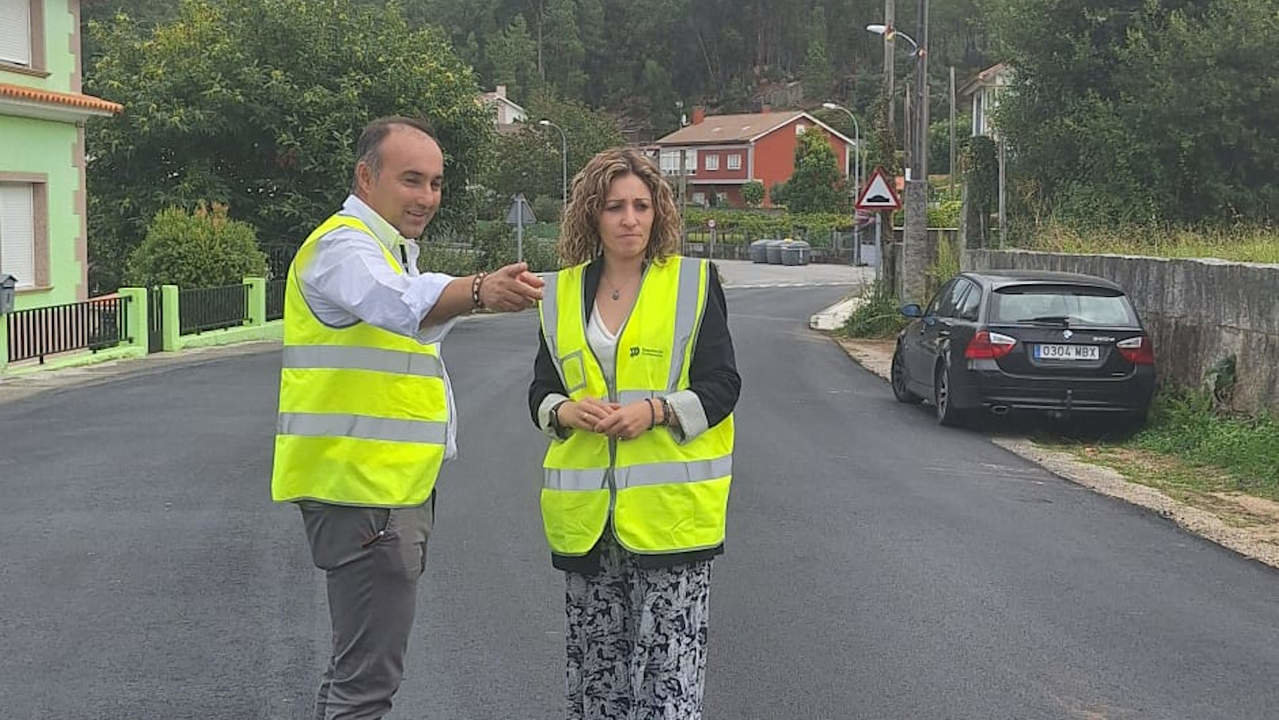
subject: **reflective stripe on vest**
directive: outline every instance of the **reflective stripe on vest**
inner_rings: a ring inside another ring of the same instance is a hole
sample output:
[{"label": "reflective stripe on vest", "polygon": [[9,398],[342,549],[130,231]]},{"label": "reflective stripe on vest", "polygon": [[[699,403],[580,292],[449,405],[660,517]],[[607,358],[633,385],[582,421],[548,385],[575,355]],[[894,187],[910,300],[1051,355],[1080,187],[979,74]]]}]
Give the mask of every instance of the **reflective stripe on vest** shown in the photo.
[{"label": "reflective stripe on vest", "polygon": [[[615,469],[614,474],[616,484],[619,489],[634,486],[702,482],[730,476],[732,472],[732,458],[730,454],[716,459],[681,462],[670,462],[636,465]],[[606,487],[606,469],[546,469],[544,487],[555,490],[576,491],[597,490]]]},{"label": "reflective stripe on vest", "polygon": [[347,227],[368,235],[383,251],[384,259],[397,274],[405,270],[362,222],[355,218],[335,214],[313,232],[300,247],[289,270],[286,291],[280,398],[271,493],[276,501],[311,499],[343,505],[397,507],[421,504],[430,496],[443,458],[449,421],[443,365],[437,348],[360,322],[341,328],[327,326],[314,315],[300,291],[299,276],[313,256],[318,239],[334,230]]},{"label": "reflective stripe on vest", "polygon": [[279,434],[318,437],[328,436],[358,438],[396,442],[443,444],[446,440],[446,423],[382,418],[334,413],[285,413],[281,412],[278,421]]},{"label": "reflective stripe on vest", "polygon": [[[575,430],[564,440],[552,440],[544,461],[542,512],[547,539],[556,554],[583,555],[593,547],[611,514],[616,538],[630,551],[650,554],[680,552],[716,546],[723,541],[726,505],[732,470],[733,421],[731,416],[682,446],[666,427],[657,428],[629,441],[610,441],[598,434]],[[571,399],[580,401],[585,396],[605,396],[624,405],[688,388],[688,371],[708,293],[708,263],[699,260],[672,258],[646,267],[638,299],[619,335],[615,385],[606,387],[603,373],[585,338],[586,307],[582,299],[585,266],[576,266],[547,277],[540,309],[543,334],[558,373]]]},{"label": "reflective stripe on vest", "polygon": [[357,369],[431,377],[443,377],[443,365],[439,358],[432,355],[376,348],[336,346],[290,346],[283,349],[283,368],[308,368]]}]

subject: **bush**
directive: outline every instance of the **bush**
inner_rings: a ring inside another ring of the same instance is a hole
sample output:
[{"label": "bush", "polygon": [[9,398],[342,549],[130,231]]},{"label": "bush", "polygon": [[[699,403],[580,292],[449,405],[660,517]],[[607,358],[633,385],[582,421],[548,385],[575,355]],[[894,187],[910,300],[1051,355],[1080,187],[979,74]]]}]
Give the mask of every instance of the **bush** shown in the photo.
[{"label": "bush", "polygon": [[744,202],[751,207],[758,207],[763,201],[765,189],[763,183],[759,181],[753,180],[744,184],[741,189],[741,194]]},{"label": "bush", "polygon": [[246,276],[264,277],[267,269],[266,256],[259,250],[254,228],[247,223],[228,219],[226,205],[213,205],[211,209],[202,204],[192,213],[173,206],[157,213],[148,228],[144,241],[131,253],[126,276],[128,283],[138,286],[172,284],[187,288],[217,287],[241,283]]},{"label": "bush", "polygon": [[944,235],[938,240],[936,262],[930,265],[926,271],[926,295],[931,297],[935,293],[949,280],[961,271],[960,250],[952,243],[945,239]]},{"label": "bush", "polygon": [[773,184],[768,194],[769,199],[772,204],[776,206],[784,206],[787,202],[787,185],[784,181]]},{"label": "bush", "polygon": [[722,235],[733,233],[744,233],[755,237],[770,236],[783,237],[788,235],[808,233],[817,234],[827,234],[834,229],[845,230],[851,228],[851,214],[825,213],[795,213],[745,210],[689,208],[684,215],[685,224],[689,227],[705,227],[708,220],[714,219]]},{"label": "bush", "polygon": [[534,217],[541,223],[558,223],[560,219],[560,215],[562,207],[562,203],[561,199],[545,195],[537,197],[532,204]]},{"label": "bush", "polygon": [[1237,490],[1272,498],[1279,498],[1279,419],[1266,415],[1254,418],[1221,411],[1216,408],[1214,398],[1210,392],[1167,387],[1156,396],[1149,425],[1134,437],[1129,444],[1146,450],[1175,455],[1191,462],[1225,469],[1233,478],[1235,486],[1222,489]]},{"label": "bush", "polygon": [[899,301],[886,282],[876,282],[869,287],[862,296],[865,301],[850,315],[844,327],[845,332],[852,337],[875,338],[885,338],[895,336],[909,321],[899,310]]},{"label": "bush", "polygon": [[[475,270],[490,271],[511,263],[516,262],[518,246],[514,228],[502,224],[494,223],[477,230],[473,245],[476,251],[476,261]],[[523,240],[523,258],[533,272],[540,272],[557,270],[561,268],[554,241],[541,240],[531,235],[527,228]]]},{"label": "bush", "polygon": [[422,244],[417,266],[421,272],[437,272],[459,277],[474,274],[477,270],[478,254],[470,248],[461,248],[428,242]]},{"label": "bush", "polygon": [[[936,207],[930,206],[927,210],[927,218],[926,222],[928,228],[958,228],[962,209],[962,201],[958,200],[940,202]],[[904,226],[905,213],[904,208],[893,212],[892,221],[895,227],[900,227]]]}]

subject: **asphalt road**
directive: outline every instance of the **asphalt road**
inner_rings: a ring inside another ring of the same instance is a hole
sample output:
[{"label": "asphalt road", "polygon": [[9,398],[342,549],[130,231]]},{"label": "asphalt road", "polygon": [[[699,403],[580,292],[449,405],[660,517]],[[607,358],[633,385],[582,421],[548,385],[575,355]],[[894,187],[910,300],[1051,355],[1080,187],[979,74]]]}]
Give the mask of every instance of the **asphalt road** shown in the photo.
[{"label": "asphalt road", "polygon": [[[833,343],[805,329],[805,317],[842,295],[838,287],[729,289],[731,323],[743,380],[727,554],[715,562],[706,716],[711,720],[842,718],[1274,718],[1279,709],[1279,574],[1187,534],[1149,513],[1071,485],[967,432],[937,428],[925,409],[896,404],[884,383],[853,365]],[[304,718],[326,653],[327,615],[321,574],[312,567],[296,509],[270,504],[268,488],[279,352],[219,358],[0,405],[0,718]],[[466,320],[446,340],[445,354],[460,402],[460,458],[446,468],[404,683],[392,719],[562,718],[562,577],[549,566],[536,508],[542,440],[528,420],[524,400],[536,338],[533,314]]]}]

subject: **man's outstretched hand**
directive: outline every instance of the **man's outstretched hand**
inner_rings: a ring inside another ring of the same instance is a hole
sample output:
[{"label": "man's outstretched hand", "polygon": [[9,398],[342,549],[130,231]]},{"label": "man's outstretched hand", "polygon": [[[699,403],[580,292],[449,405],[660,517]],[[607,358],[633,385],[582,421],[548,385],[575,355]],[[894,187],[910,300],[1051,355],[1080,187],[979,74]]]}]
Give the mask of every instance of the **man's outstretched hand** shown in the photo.
[{"label": "man's outstretched hand", "polygon": [[479,296],[484,307],[501,312],[511,312],[525,310],[536,304],[542,297],[542,289],[545,284],[543,279],[528,271],[527,263],[520,262],[505,266],[485,276],[480,285]]}]

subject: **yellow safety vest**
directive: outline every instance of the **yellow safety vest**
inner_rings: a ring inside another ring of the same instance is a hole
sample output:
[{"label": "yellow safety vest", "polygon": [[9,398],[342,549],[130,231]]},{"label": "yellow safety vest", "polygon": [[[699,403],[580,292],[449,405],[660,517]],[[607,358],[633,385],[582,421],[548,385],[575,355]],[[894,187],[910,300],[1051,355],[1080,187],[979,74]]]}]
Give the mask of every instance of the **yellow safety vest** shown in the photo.
[{"label": "yellow safety vest", "polygon": [[[658,427],[631,440],[617,442],[597,433],[573,430],[565,440],[552,440],[545,456],[541,507],[545,533],[553,553],[570,556],[584,555],[594,547],[611,515],[614,533],[621,546],[637,554],[677,553],[716,547],[724,542],[734,434],[732,414],[687,444],[679,445],[667,427]],[[541,326],[551,356],[570,399],[578,401],[585,397],[605,398],[624,404],[689,388],[689,366],[708,295],[709,265],[705,260],[671,257],[647,266],[636,303],[619,334],[613,387],[608,386],[599,363],[586,338],[587,306],[583,301],[584,264],[568,268],[548,277],[540,306]]]},{"label": "yellow safety vest", "polygon": [[[287,275],[284,317],[284,343],[272,487],[273,500],[281,502],[309,499],[344,505],[391,507],[413,506],[426,502],[434,487],[444,455],[449,411],[438,344],[427,344],[360,322],[344,327],[327,326],[314,315],[300,290],[299,275],[313,258],[318,238],[338,228],[351,228],[376,237],[363,222],[348,216],[334,215],[318,227],[298,249]],[[405,270],[379,241],[388,265],[401,274]]]}]

